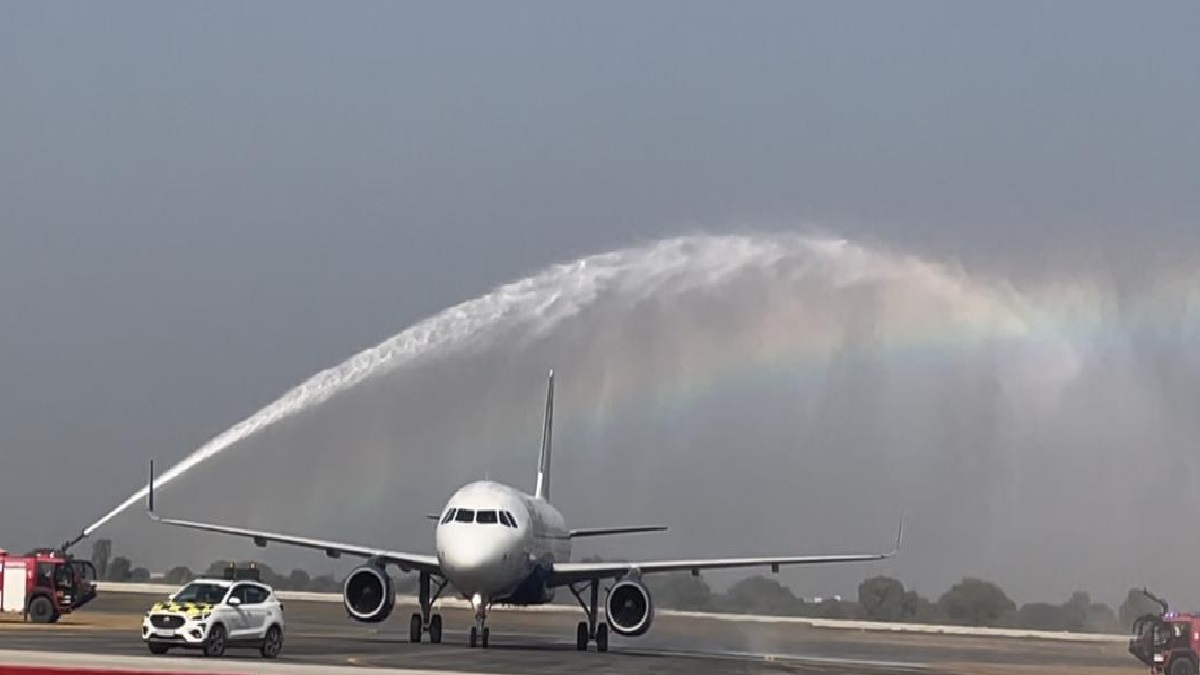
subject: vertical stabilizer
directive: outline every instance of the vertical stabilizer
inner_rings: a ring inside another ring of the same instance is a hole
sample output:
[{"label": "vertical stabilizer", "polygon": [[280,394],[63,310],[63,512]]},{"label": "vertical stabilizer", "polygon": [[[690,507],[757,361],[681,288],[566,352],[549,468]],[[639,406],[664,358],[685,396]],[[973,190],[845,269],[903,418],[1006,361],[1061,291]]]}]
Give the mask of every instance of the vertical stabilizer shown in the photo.
[{"label": "vertical stabilizer", "polygon": [[550,483],[549,477],[551,457],[553,414],[554,380],[554,372],[551,368],[548,378],[548,384],[541,449],[539,459],[535,497],[542,500],[548,500]]}]

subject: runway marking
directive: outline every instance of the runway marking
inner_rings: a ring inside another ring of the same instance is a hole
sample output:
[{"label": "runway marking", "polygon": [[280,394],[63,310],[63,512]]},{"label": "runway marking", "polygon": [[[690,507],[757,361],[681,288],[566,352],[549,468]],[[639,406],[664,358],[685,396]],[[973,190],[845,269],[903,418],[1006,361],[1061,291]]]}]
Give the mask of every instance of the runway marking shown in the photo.
[{"label": "runway marking", "polygon": [[719,657],[754,660],[782,664],[817,664],[851,666],[861,666],[894,669],[928,670],[933,667],[928,664],[913,662],[862,659],[839,657],[826,657],[798,654],[776,653],[765,653],[731,650],[713,650],[631,649],[624,652],[634,654],[702,658]]}]

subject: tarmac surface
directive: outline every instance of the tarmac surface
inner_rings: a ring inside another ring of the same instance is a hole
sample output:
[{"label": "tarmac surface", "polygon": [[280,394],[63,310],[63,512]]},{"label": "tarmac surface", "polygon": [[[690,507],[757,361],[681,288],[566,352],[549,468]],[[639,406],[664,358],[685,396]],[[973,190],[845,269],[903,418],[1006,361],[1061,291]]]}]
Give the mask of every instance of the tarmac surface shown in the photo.
[{"label": "tarmac surface", "polygon": [[[659,615],[645,637],[625,639],[610,633],[609,653],[578,652],[574,644],[575,626],[584,613],[494,610],[489,614],[490,648],[468,648],[466,634],[473,620],[468,609],[442,608],[444,631],[441,644],[408,642],[408,617],[416,608],[399,604],[389,621],[369,626],[348,619],[339,603],[285,601],[286,635],[280,662],[462,671],[504,674],[531,673],[688,673],[844,673],[852,675],[1026,673],[1142,673],[1145,669],[1125,651],[1125,643],[1083,643],[819,629],[792,623],[754,623]],[[77,613],[52,626],[8,622],[0,623],[0,649],[149,656],[140,636],[141,615],[157,598],[149,595],[107,593]],[[230,650],[224,659],[262,661],[255,650]],[[189,659],[205,659],[197,651],[170,652],[185,669]]]}]

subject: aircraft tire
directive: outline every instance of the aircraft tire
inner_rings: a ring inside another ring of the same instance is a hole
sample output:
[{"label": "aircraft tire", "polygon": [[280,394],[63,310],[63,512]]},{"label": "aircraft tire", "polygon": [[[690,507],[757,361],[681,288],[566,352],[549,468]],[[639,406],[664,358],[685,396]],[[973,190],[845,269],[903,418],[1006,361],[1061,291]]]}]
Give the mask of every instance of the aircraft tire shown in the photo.
[{"label": "aircraft tire", "polygon": [[430,637],[430,642],[436,644],[441,643],[442,637],[442,618],[440,614],[436,614],[431,617],[431,621],[429,629]]},{"label": "aircraft tire", "polygon": [[606,652],[608,649],[608,628],[607,623],[600,623],[597,627],[596,641],[597,651],[600,652]]},{"label": "aircraft tire", "polygon": [[415,643],[420,643],[421,641],[423,630],[423,625],[421,615],[417,613],[413,613],[410,618],[410,642]]},{"label": "aircraft tire", "polygon": [[577,625],[577,650],[586,652],[589,639],[588,632],[588,624],[584,621],[580,621]]}]

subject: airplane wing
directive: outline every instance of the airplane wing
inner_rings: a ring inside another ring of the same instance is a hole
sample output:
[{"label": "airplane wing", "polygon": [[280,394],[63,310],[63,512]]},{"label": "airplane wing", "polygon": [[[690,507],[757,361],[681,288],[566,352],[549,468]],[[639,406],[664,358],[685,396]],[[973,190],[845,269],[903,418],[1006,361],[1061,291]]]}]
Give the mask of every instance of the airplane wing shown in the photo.
[{"label": "airplane wing", "polygon": [[649,525],[645,526],[632,526],[616,527],[594,528],[583,528],[570,530],[568,534],[570,538],[601,536],[624,534],[668,531],[666,526]]},{"label": "airplane wing", "polygon": [[820,564],[876,561],[893,557],[900,549],[903,532],[903,522],[902,518],[893,550],[885,553],[816,555],[800,556],[728,558],[632,562],[604,562],[592,563],[574,562],[555,564],[547,584],[552,587],[607,578],[619,578],[631,572],[643,574],[663,572],[691,571],[694,575],[705,569],[723,569],[745,567],[770,567],[774,573],[782,565]]},{"label": "airplane wing", "polygon": [[407,572],[414,570],[440,574],[440,567],[436,556],[372,548],[356,545],[278,533],[252,530],[198,522],[163,518],[152,512],[149,517],[158,522],[179,527],[232,535],[250,539],[259,547],[266,547],[267,541],[323,551],[328,557],[337,558],[346,555],[367,558],[377,558],[396,564],[402,571]]},{"label": "airplane wing", "polygon": [[151,462],[151,477],[148,495],[148,512],[151,519],[157,522],[179,527],[242,537],[251,539],[257,547],[265,547],[269,541],[283,544],[322,551],[330,558],[339,558],[344,555],[366,558],[377,558],[397,565],[402,571],[407,572],[415,570],[440,575],[440,565],[436,556],[373,548],[357,545],[279,533],[267,532],[192,521],[162,518],[154,511],[153,476],[153,463]]}]

